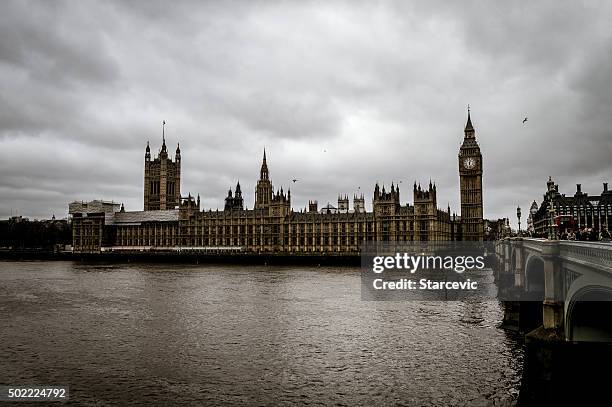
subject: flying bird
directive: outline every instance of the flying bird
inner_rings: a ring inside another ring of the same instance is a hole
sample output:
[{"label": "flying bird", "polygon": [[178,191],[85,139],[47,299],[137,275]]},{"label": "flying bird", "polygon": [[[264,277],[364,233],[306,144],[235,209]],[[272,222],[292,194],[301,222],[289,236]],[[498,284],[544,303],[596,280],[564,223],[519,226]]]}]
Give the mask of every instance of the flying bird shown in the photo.
[{"label": "flying bird", "polygon": [[299,180],[297,179],[294,179],[292,180],[294,184],[296,182]]},{"label": "flying bird", "polygon": [[526,116],[523,120],[522,124],[523,122],[523,124],[528,121],[528,119]]}]

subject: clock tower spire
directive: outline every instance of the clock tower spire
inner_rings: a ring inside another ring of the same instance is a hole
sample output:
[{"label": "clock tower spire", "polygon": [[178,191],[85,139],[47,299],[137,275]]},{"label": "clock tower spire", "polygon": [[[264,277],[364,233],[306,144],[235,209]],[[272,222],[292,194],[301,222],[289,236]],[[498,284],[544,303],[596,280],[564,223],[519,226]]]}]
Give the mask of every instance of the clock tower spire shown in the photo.
[{"label": "clock tower spire", "polygon": [[468,104],[468,116],[466,125],[464,130],[465,138],[475,138],[475,132],[471,121],[470,112],[470,108]]},{"label": "clock tower spire", "polygon": [[482,241],[484,238],[483,215],[482,182],[483,164],[481,150],[476,140],[475,131],[471,120],[469,104],[467,122],[464,131],[464,138],[458,154],[460,185],[461,221],[462,239],[468,241]]}]

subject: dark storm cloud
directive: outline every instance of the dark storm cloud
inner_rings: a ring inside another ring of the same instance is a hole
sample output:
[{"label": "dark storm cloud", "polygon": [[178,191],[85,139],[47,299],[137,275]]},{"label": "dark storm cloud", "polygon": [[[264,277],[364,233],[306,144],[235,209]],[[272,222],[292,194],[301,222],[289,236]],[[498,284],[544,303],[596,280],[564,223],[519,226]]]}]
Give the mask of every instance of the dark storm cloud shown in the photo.
[{"label": "dark storm cloud", "polygon": [[[107,82],[117,77],[118,65],[109,57],[104,31],[93,31],[100,24],[89,25],[95,22],[95,17],[86,15],[82,10],[68,16],[52,2],[40,2],[34,6],[25,2],[17,3],[5,9],[0,18],[0,51],[4,64],[18,68],[26,66],[31,79],[43,82],[50,86],[61,88],[71,86],[79,82]],[[81,35],[84,30],[88,35]]]},{"label": "dark storm cloud", "polygon": [[458,210],[457,152],[461,143],[467,103],[472,104],[472,116],[485,160],[485,215],[490,218],[514,215],[517,204],[526,208],[534,198],[540,200],[549,174],[559,182],[562,193],[573,193],[575,182],[594,195],[612,174],[612,119],[608,111],[612,102],[612,31],[609,24],[612,8],[608,3],[530,2],[256,2],[38,2],[4,2],[0,27],[0,217],[15,212],[34,217],[64,216],[69,200],[103,198],[124,202],[129,210],[142,208],[142,162],[147,139],[155,153],[161,144],[161,120],[167,120],[166,137],[171,152],[180,140],[183,160],[183,193],[201,194],[204,208],[221,208],[227,191],[239,178],[249,207],[253,205],[253,192],[264,146],[275,187],[291,188],[294,209],[303,208],[309,199],[318,199],[321,206],[343,194],[364,193],[369,207],[374,182],[400,184],[403,203],[412,201],[412,182],[437,182],[439,206]]}]

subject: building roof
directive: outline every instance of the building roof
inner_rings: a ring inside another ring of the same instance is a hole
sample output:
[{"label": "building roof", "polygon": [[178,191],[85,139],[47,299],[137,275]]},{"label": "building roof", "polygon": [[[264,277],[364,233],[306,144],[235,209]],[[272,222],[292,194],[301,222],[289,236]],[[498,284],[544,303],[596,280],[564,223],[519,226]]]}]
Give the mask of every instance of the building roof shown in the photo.
[{"label": "building roof", "polygon": [[359,219],[374,219],[374,214],[371,212],[334,212],[329,213],[311,212],[293,212],[289,215],[291,220],[300,221],[327,221],[341,220],[358,218]]},{"label": "building roof", "polygon": [[107,212],[111,213],[119,210],[121,204],[113,201],[95,200],[89,202],[81,201],[74,201],[69,204],[69,214],[86,213],[96,213]]},{"label": "building roof", "polygon": [[138,224],[155,221],[160,222],[170,222],[179,220],[179,209],[172,209],[170,210],[155,210],[145,211],[123,212],[116,212],[108,224],[122,225],[129,224]]}]

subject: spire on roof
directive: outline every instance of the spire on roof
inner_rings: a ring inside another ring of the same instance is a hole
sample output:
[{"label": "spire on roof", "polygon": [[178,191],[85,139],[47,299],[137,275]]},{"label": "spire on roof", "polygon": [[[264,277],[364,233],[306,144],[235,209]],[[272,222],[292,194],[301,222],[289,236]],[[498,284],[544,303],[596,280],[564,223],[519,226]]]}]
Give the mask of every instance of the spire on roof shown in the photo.
[{"label": "spire on roof", "polygon": [[472,131],[474,131],[474,129],[471,121],[470,108],[468,104],[468,116],[465,128],[465,132]]},{"label": "spire on roof", "polygon": [[267,165],[266,156],[266,152],[264,147],[263,159],[261,168],[260,173],[260,179],[265,180],[269,179],[269,173]]},{"label": "spire on roof", "polygon": [[165,124],[166,124],[165,120],[163,120],[162,125],[162,143],[161,150],[162,152],[166,152],[167,148],[166,149],[165,138]]}]

